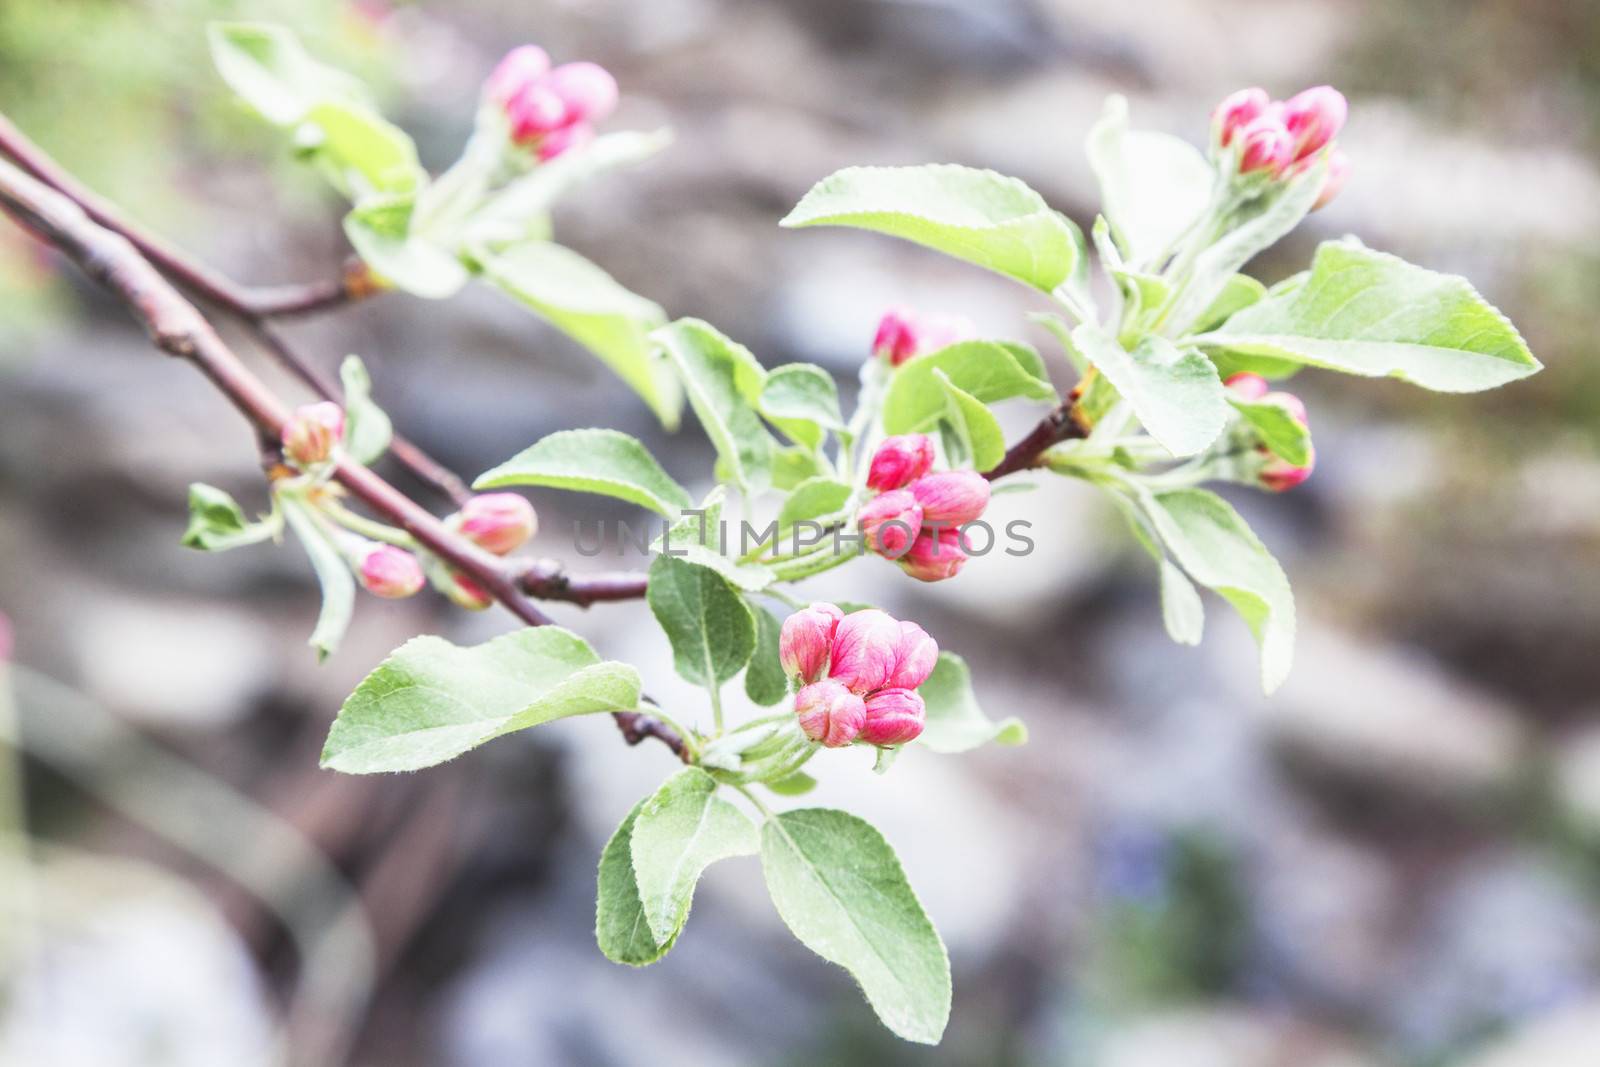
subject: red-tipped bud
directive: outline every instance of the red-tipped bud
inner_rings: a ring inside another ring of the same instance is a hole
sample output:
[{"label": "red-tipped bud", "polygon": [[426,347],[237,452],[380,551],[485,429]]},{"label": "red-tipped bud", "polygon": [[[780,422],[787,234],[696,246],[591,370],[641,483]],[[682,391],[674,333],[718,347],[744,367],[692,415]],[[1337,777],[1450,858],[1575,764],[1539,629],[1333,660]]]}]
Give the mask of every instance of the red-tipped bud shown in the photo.
[{"label": "red-tipped bud", "polygon": [[898,366],[919,355],[940,349],[976,335],[976,329],[970,320],[957,316],[932,316],[925,319],[906,307],[895,307],[886,312],[880,321],[872,348],[874,356],[888,359],[892,365]]},{"label": "red-tipped bud", "polygon": [[556,67],[544,82],[564,103],[569,122],[599,122],[609,116],[616,106],[619,94],[618,84],[613,76],[601,66],[591,62],[573,62]]},{"label": "red-tipped bud", "polygon": [[931,439],[926,434],[906,434],[887,437],[878,448],[871,459],[867,481],[868,487],[880,492],[899,489],[928,473],[934,461],[934,447]]},{"label": "red-tipped bud", "polygon": [[881,494],[864,505],[858,514],[857,521],[869,550],[892,559],[897,559],[905,553],[922,528],[924,510],[910,490],[901,489]]},{"label": "red-tipped bud", "polygon": [[1255,119],[1238,131],[1240,147],[1239,170],[1242,175],[1264,170],[1275,177],[1293,160],[1295,141],[1283,122],[1269,113]]},{"label": "red-tipped bud", "polygon": [[1330,86],[1323,85],[1306,90],[1290,98],[1284,105],[1284,122],[1293,141],[1292,158],[1296,160],[1305,158],[1319,151],[1337,136],[1344,125],[1348,115],[1348,104],[1343,94]]},{"label": "red-tipped bud", "polygon": [[1281,407],[1287,411],[1303,426],[1309,426],[1308,413],[1305,404],[1296,395],[1282,391],[1267,393],[1261,397],[1261,402],[1274,404]]},{"label": "red-tipped bud", "polygon": [[392,545],[372,544],[361,554],[358,571],[358,577],[363,587],[377,596],[388,598],[404,598],[416,594],[426,582],[421,564],[413,553]]},{"label": "red-tipped bud", "polygon": [[875,609],[867,609],[845,616],[838,626],[834,640],[829,677],[853,692],[864,695],[884,686],[895,670],[900,634],[900,624],[885,612]]},{"label": "red-tipped bud", "polygon": [[476,581],[465,574],[458,572],[451,572],[449,586],[442,590],[449,599],[459,606],[471,610],[485,610],[494,603],[493,596]]},{"label": "red-tipped bud", "polygon": [[339,405],[331,402],[320,402],[298,407],[282,431],[282,445],[285,456],[301,468],[307,468],[327,460],[344,436],[344,414]]},{"label": "red-tipped bud", "polygon": [[922,733],[926,716],[926,708],[923,699],[916,693],[904,688],[887,688],[869,695],[865,701],[865,720],[857,736],[857,740],[879,746],[896,746],[912,741]]},{"label": "red-tipped bud", "polygon": [[1348,179],[1351,164],[1348,155],[1341,149],[1336,148],[1330,153],[1327,171],[1323,186],[1311,210],[1318,210],[1328,205],[1340,192]]},{"label": "red-tipped bud", "polygon": [[933,473],[918,480],[908,488],[922,508],[922,518],[925,523],[943,526],[959,526],[976,520],[982,515],[990,499],[991,490],[989,481],[975,471],[958,470]]},{"label": "red-tipped bud", "polygon": [[1269,392],[1270,386],[1267,380],[1260,375],[1248,372],[1238,372],[1225,379],[1225,386],[1232,392],[1243,400],[1258,401]]},{"label": "red-tipped bud", "polygon": [[889,688],[912,690],[924,683],[932,672],[937,662],[938,654],[938,645],[919,625],[903,620],[900,625],[900,636],[895,648],[895,666],[886,683]]},{"label": "red-tipped bud", "polygon": [[907,574],[920,581],[933,582],[954,577],[966,563],[968,556],[961,542],[959,531],[953,528],[939,530],[937,536],[930,530],[923,531],[913,543],[910,550],[898,561]]},{"label": "red-tipped bud", "polygon": [[553,131],[540,140],[537,149],[538,159],[546,162],[593,140],[595,136],[594,126],[586,122],[580,122]]},{"label": "red-tipped bud", "polygon": [[1228,146],[1238,131],[1265,113],[1272,100],[1263,88],[1253,87],[1239,90],[1224,98],[1213,111],[1212,120],[1214,135],[1221,146]]},{"label": "red-tipped bud", "polygon": [[566,117],[566,105],[557,94],[540,80],[527,86],[506,102],[505,109],[513,140],[519,144],[528,145],[540,143],[545,137],[562,128]]},{"label": "red-tipped bud", "polygon": [[780,660],[786,673],[807,685],[825,676],[836,631],[843,616],[839,608],[830,603],[818,602],[789,616],[782,625],[780,635]]},{"label": "red-tipped bud", "polygon": [[547,53],[537,46],[529,44],[517,47],[510,51],[498,64],[485,82],[484,92],[487,97],[503,105],[509,102],[523,90],[549,73],[550,63]]},{"label": "red-tipped bud", "polygon": [[449,523],[467,538],[488,551],[503,556],[519,547],[533,536],[537,529],[537,517],[531,504],[524,498],[514,493],[491,493],[471,497]]},{"label": "red-tipped bud", "polygon": [[863,698],[836,681],[822,680],[805,686],[795,696],[795,710],[801,729],[809,739],[829,747],[843,747],[853,742],[862,729],[866,716]]},{"label": "red-tipped bud", "polygon": [[[1315,466],[1314,450],[1303,465],[1296,465],[1277,455],[1270,455],[1258,474],[1259,483],[1265,488],[1274,492],[1284,492],[1299,485],[1309,478]],[[1272,392],[1262,398],[1262,402],[1275,404],[1286,410],[1302,425],[1309,425],[1307,409],[1302,401],[1293,394],[1282,392]],[[1264,445],[1262,451],[1267,451]]]}]

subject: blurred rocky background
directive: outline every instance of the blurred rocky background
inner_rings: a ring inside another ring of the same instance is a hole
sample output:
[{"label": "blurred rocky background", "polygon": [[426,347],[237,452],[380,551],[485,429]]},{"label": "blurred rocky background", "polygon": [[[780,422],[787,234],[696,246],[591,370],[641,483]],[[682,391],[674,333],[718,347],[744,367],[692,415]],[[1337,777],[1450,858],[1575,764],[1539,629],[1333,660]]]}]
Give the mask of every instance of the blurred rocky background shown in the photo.
[{"label": "blurred rocky background", "polygon": [[[436,169],[460,151],[481,77],[507,48],[526,41],[612,68],[625,90],[614,128],[672,126],[676,145],[646,167],[599,181],[562,206],[558,235],[673,313],[705,316],[772,363],[811,358],[851,380],[885,304],[963,311],[993,333],[1032,339],[1027,295],[1000,280],[881,237],[775,226],[812,181],[844,164],[955,161],[1018,174],[1083,223],[1096,204],[1080,141],[1109,91],[1130,96],[1135,122],[1203,140],[1211,102],[1242,84],[1286,93],[1328,81],[1352,96],[1350,186],[1255,270],[1270,281],[1300,267],[1318,240],[1348,232],[1427,266],[1465,273],[1522,327],[1547,372],[1505,390],[1464,398],[1310,372],[1296,381],[1317,429],[1318,473],[1287,498],[1236,497],[1291,576],[1302,622],[1295,674],[1270,702],[1255,693],[1254,647],[1219,604],[1199,650],[1165,639],[1150,564],[1089,490],[1050,484],[995,504],[1036,524],[1036,554],[976,560],[958,581],[924,590],[866,563],[817,582],[816,594],[880,601],[967,655],[990,713],[1023,716],[1033,743],[957,760],[912,752],[883,779],[849,756],[823,762],[819,803],[847,803],[882,825],[952,949],[958,994],[942,1048],[905,1047],[879,1030],[845,978],[794,944],[765,900],[754,859],[712,870],[679,949],[642,973],[608,964],[593,946],[593,880],[599,849],[617,820],[671,769],[664,749],[627,749],[606,722],[574,720],[499,741],[437,771],[381,780],[317,771],[319,741],[341,699],[388,649],[418,630],[481,640],[510,620],[366,599],[342,653],[320,668],[303,642],[317,605],[310,569],[293,546],[206,556],[179,548],[186,484],[204,479],[264,507],[251,435],[192,369],[155,354],[117,308],[9,224],[0,225],[0,610],[13,619],[26,778],[0,769],[9,797],[24,783],[37,874],[6,893],[0,1062],[28,1067],[277,1063],[284,1041],[367,1065],[971,1064],[1124,1067],[1591,1067],[1600,1050],[1600,366],[1591,353],[1600,233],[1600,7],[1588,0],[678,0],[467,0],[411,4],[149,0],[0,0],[0,108],[96,189],[243,282],[326,277],[344,256],[334,201],[225,93],[204,56],[205,19],[254,15],[291,22],[320,54],[370,76]],[[413,438],[471,475],[551,431],[599,423],[638,433],[691,483],[710,455],[694,431],[668,437],[599,365],[496,295],[478,288],[444,305],[390,296],[291,329],[326,368],[353,350],[373,367],[379,399]],[[663,702],[691,703],[641,605],[555,610],[608,655],[637,663]],[[573,554],[572,523],[630,513],[565,493],[539,492],[540,551],[584,568],[638,564]]]}]

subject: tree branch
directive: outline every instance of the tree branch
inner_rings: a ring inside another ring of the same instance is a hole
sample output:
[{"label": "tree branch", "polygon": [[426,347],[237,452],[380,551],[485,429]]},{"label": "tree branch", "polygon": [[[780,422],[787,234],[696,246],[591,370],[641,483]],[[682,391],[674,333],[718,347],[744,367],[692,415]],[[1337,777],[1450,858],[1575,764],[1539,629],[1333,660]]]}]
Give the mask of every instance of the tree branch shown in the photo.
[{"label": "tree branch", "polygon": [[1084,431],[1071,416],[1072,401],[1068,400],[1049,414],[1028,434],[1008,450],[1000,463],[983,475],[991,482],[1011,474],[1038,466],[1043,453],[1053,446],[1067,440],[1085,436]]},{"label": "tree branch", "polygon": [[[72,199],[5,160],[0,160],[0,208],[80,265],[87,274],[119,296],[159,349],[190,362],[248,419],[263,441],[277,441],[289,416],[287,407],[227,346],[204,316],[169,283],[129,238],[97,223]],[[522,575],[504,561],[463,538],[371,470],[341,456],[335,462],[333,477],[374,512],[410,534],[421,546],[478,583],[523,622],[537,627],[552,622],[521,590]],[[617,725],[631,745],[648,735],[662,739],[683,759],[687,751],[682,738],[665,725],[641,713],[616,713]],[[543,580],[571,587],[572,581],[554,577],[546,569]]]}]

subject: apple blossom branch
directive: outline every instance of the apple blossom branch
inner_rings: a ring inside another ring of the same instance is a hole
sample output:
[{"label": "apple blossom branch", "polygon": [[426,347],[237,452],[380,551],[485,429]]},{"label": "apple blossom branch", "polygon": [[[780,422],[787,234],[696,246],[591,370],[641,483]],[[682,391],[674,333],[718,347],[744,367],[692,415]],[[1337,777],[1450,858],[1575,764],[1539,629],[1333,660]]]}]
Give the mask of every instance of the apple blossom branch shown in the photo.
[{"label": "apple blossom branch", "polygon": [[[96,222],[75,200],[0,158],[0,207],[28,230],[76,262],[86,274],[118,295],[160,350],[193,363],[255,428],[264,452],[274,453],[289,415],[286,406],[232,351],[196,307],[183,297],[129,238]],[[469,576],[523,622],[536,627],[553,621],[524,594],[524,583],[580,604],[619,597],[631,585],[603,575],[595,589],[548,566],[520,571],[451,531],[441,521],[375,473],[343,456],[334,461],[333,476],[347,491],[455,569]],[[666,743],[681,759],[687,756],[686,742],[669,727],[643,713],[619,712],[614,717],[630,745],[652,736]]]}]

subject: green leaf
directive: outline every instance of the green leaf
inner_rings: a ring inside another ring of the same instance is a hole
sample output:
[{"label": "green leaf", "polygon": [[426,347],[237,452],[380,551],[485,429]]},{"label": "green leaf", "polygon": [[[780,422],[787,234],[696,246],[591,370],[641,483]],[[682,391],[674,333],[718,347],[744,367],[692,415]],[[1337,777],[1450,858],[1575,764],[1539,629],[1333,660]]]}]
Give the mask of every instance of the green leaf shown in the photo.
[{"label": "green leaf", "polygon": [[707,323],[694,319],[680,319],[656,331],[651,336],[678,370],[692,406],[716,450],[720,462],[733,482],[746,491],[759,491],[770,485],[772,458],[776,443],[761,421],[756,406],[762,391],[765,372],[747,349],[729,339]]},{"label": "green leaf", "polygon": [[[1021,347],[989,341],[966,341],[910,361],[896,371],[884,396],[883,413],[884,430],[891,434],[922,432],[933,427],[949,413],[948,394],[936,375],[943,374],[951,384],[984,405],[1015,397],[1051,402],[1058,397],[1053,387],[1017,357]],[[1039,361],[1035,352],[1031,362]]]},{"label": "green leaf", "polygon": [[333,654],[342,640],[353,614],[355,595],[355,579],[345,559],[316,515],[300,500],[285,496],[280,498],[280,506],[287,523],[301,543],[311,562],[321,588],[322,604],[316,624],[308,642],[317,653],[319,662]]},{"label": "green leaf", "polygon": [[1197,590],[1180,568],[1164,557],[1159,557],[1160,590],[1163,621],[1169,635],[1177,644],[1198,645],[1202,639],[1204,623],[1204,607]]},{"label": "green leaf", "polygon": [[722,684],[741,671],[755,650],[755,621],[741,596],[721,574],[707,567],[662,554],[655,559],[649,571],[647,602],[670,641],[678,673],[690,682],[709,687]]},{"label": "green leaf", "polygon": [[602,660],[579,636],[553,625],[509,633],[479,645],[463,648],[436,636],[421,636],[406,642],[365,678],[340,709],[322,753],[321,766],[351,774],[414,770],[444,762],[496,737],[564,717],[632,709],[638,706],[641,685],[637,671],[629,665]]},{"label": "green leaf", "polygon": [[1267,289],[1261,282],[1248,275],[1236,273],[1230,276],[1217,296],[1199,317],[1193,329],[1197,334],[1219,327],[1237,312],[1259,301],[1267,295]]},{"label": "green leaf", "polygon": [[821,454],[802,445],[785,445],[775,450],[773,454],[772,487],[780,491],[792,491],[805,481],[831,473],[831,468]]},{"label": "green leaf", "polygon": [[1473,392],[1496,387],[1528,376],[1542,369],[1513,325],[1462,278],[1430,271],[1348,239],[1320,245],[1308,280],[1287,292],[1271,296],[1235,314],[1222,327],[1192,340],[1210,350],[1286,359],[1361,376],[1392,376],[1439,392]]},{"label": "green leaf", "polygon": [[946,394],[946,420],[961,442],[965,453],[971,458],[974,469],[981,472],[993,468],[1004,458],[1006,451],[1004,435],[999,423],[987,406],[954,384],[944,372],[936,369],[933,375]]},{"label": "green leaf", "polygon": [[747,696],[755,703],[762,706],[772,706],[783,700],[789,694],[789,682],[780,660],[781,621],[765,608],[749,605],[756,625],[756,639],[754,652],[746,669],[744,684]]},{"label": "green leaf", "polygon": [[675,774],[640,809],[632,830],[632,861],[640,898],[651,935],[658,944],[669,943],[682,928],[688,916],[695,886],[705,867],[720,859],[757,853],[760,845],[755,825],[738,808],[717,795],[718,783],[704,771],[690,766]]},{"label": "green leaf", "polygon": [[826,430],[841,430],[844,425],[840,409],[836,383],[827,372],[814,364],[798,363],[776,367],[766,375],[759,402],[761,412],[796,442],[812,449],[820,447]]},{"label": "green leaf", "polygon": [[1231,506],[1216,494],[1200,489],[1181,489],[1143,496],[1144,511],[1159,538],[1190,578],[1220,594],[1241,614],[1260,646],[1263,689],[1270,693],[1282,683],[1291,666],[1295,629],[1293,596],[1281,567]]},{"label": "green leaf", "polygon": [[1078,248],[1069,225],[1033,190],[1019,180],[990,171],[945,164],[906,167],[851,167],[832,174],[815,185],[780,224],[786,227],[837,225],[866,229],[899,237],[975,264],[1048,292],[1068,279],[1077,264]]},{"label": "green leaf", "polygon": [[1102,117],[1091,130],[1085,150],[1099,182],[1104,210],[1126,249],[1129,264],[1137,268],[1158,268],[1176,243],[1207,209],[1217,177],[1214,168],[1200,151],[1181,139],[1163,133],[1129,130],[1127,101],[1119,95],[1107,99]]},{"label": "green leaf", "polygon": [[486,278],[595,354],[635,390],[658,416],[664,426],[676,428],[681,408],[682,391],[671,368],[657,357],[648,334],[667,320],[660,306],[624,288],[599,267],[571,250],[549,242],[529,241],[497,253],[480,249],[474,254]]},{"label": "green leaf", "polygon": [[843,517],[852,492],[851,485],[831,478],[821,477],[807,480],[797,487],[785,501],[778,516],[780,534],[803,520],[824,522],[837,517]]},{"label": "green leaf", "polygon": [[901,1038],[927,1044],[938,1043],[948,1020],[951,997],[950,969],[944,945],[908,883],[898,859],[880,833],[868,823],[843,811],[815,808],[782,813],[768,820],[761,829],[761,856],[767,887],[781,918],[800,941],[819,956],[848,970],[883,1023]]},{"label": "green leaf", "polygon": [[1262,443],[1274,454],[1297,466],[1310,464],[1312,457],[1312,445],[1309,430],[1283,406],[1272,402],[1256,402],[1230,397],[1230,402],[1261,438]]},{"label": "green leaf", "polygon": [[282,519],[250,522],[232,496],[220,489],[201,483],[191,483],[188,494],[189,522],[180,542],[185,546],[205,551],[221,551],[258,543],[275,537],[282,529]]},{"label": "green leaf", "polygon": [[343,224],[345,234],[361,260],[383,279],[413,295],[428,299],[441,299],[455,295],[471,277],[454,252],[428,239],[409,232],[414,200],[408,195],[371,198],[364,201],[346,215]]},{"label": "green leaf", "polygon": [[366,106],[337,99],[323,99],[309,109],[297,134],[297,152],[323,168],[331,183],[354,202],[376,194],[414,195],[426,181],[426,175],[419,164],[416,147],[409,135]]},{"label": "green leaf", "polygon": [[207,27],[208,40],[214,65],[226,84],[267,121],[284,128],[300,122],[317,101],[338,98],[361,101],[366,94],[358,80],[312,59],[292,32],[281,26],[266,23],[216,22]]},{"label": "green leaf", "polygon": [[989,719],[979,706],[972,688],[969,668],[963,658],[951,652],[941,652],[932,673],[918,690],[926,703],[927,713],[924,729],[918,740],[933,751],[951,754],[969,751],[992,741],[1004,745],[1012,746],[1024,744],[1028,739],[1027,727],[1017,717],[1008,717],[997,723]]},{"label": "green leaf", "polygon": [[740,537],[740,532],[722,525],[722,514],[727,488],[719,485],[710,492],[697,508],[688,510],[650,545],[652,551],[712,569],[743,591],[756,592],[766,588],[775,580],[775,573],[765,563],[739,563],[727,554]]},{"label": "green leaf", "polygon": [[371,398],[372,381],[361,358],[353,354],[347,356],[340,369],[346,419],[345,448],[351,457],[363,465],[370,465],[383,455],[392,440],[392,423],[388,416]]},{"label": "green leaf", "polygon": [[812,791],[818,785],[817,780],[810,775],[802,771],[798,771],[793,774],[777,780],[763,783],[770,791],[779,796],[792,797],[804,795]]},{"label": "green leaf", "polygon": [[633,807],[605,846],[600,859],[597,881],[596,940],[603,954],[613,962],[638,967],[655,962],[671,949],[680,931],[676,931],[663,943],[656,942],[649,928],[637,883],[632,860],[632,835],[638,815],[649,797]]},{"label": "green leaf", "polygon": [[694,503],[688,491],[670,477],[640,441],[626,434],[607,429],[561,431],[545,437],[517,455],[479,476],[474,483],[475,490],[515,485],[536,485],[604,495],[628,501],[670,518]]},{"label": "green leaf", "polygon": [[1086,323],[1073,330],[1072,342],[1132,406],[1141,423],[1161,445],[1178,457],[1195,455],[1211,444],[1221,432],[1229,417],[1227,394],[1210,362],[1194,350],[1181,351],[1168,340],[1153,334],[1145,336],[1130,354],[1113,336],[1093,324]]}]

